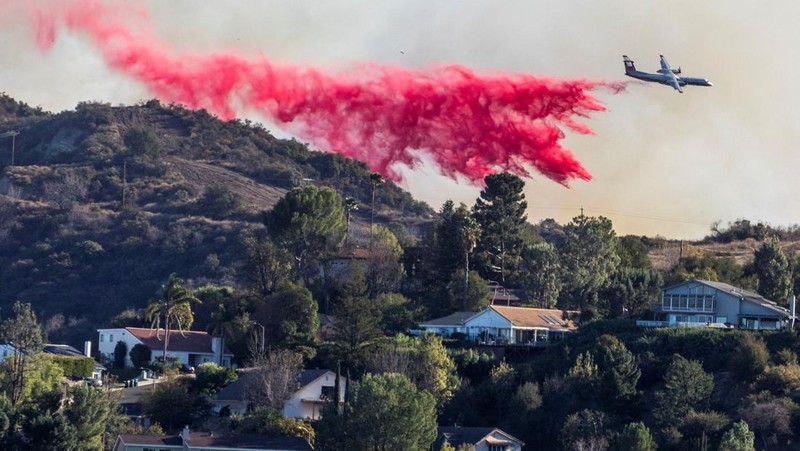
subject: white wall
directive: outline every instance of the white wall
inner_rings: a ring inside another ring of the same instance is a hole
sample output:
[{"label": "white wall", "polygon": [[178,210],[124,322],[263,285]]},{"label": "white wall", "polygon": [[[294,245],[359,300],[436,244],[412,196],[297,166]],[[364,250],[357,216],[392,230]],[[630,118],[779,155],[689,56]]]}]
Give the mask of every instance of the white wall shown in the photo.
[{"label": "white wall", "polygon": [[[304,419],[308,418],[313,419],[320,419],[320,410],[324,407],[322,403],[303,402],[302,399],[315,400],[320,400],[323,386],[335,387],[335,372],[328,371],[321,376],[295,393],[285,404],[282,412],[285,417]],[[346,379],[340,375],[340,399],[344,399],[344,395]]]},{"label": "white wall", "polygon": [[133,366],[128,354],[135,345],[143,343],[123,328],[114,328],[112,329],[99,329],[98,349],[101,356],[101,362],[113,362],[114,358],[114,349],[119,341],[125,342],[127,346],[127,351],[125,361],[125,366]]}]

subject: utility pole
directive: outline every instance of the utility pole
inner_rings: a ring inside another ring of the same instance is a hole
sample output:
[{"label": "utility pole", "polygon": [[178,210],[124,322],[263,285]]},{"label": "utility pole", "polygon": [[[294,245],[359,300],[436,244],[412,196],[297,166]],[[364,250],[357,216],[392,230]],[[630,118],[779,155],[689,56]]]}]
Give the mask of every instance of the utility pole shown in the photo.
[{"label": "utility pole", "polygon": [[123,209],[125,207],[126,193],[126,162],[127,161],[123,160],[123,166],[122,183],[123,181],[122,188],[122,205]]}]

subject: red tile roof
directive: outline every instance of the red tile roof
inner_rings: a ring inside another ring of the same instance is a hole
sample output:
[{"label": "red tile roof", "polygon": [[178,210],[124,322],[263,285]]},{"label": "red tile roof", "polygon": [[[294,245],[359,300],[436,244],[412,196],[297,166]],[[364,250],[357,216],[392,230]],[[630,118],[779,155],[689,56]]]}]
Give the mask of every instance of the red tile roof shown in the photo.
[{"label": "red tile roof", "polygon": [[[207,332],[201,331],[186,331],[170,330],[170,336],[168,346],[168,351],[212,354],[211,337]],[[162,328],[157,330],[146,328],[141,328],[127,327],[125,329],[144,344],[153,350],[163,349],[164,344],[165,332]]]}]

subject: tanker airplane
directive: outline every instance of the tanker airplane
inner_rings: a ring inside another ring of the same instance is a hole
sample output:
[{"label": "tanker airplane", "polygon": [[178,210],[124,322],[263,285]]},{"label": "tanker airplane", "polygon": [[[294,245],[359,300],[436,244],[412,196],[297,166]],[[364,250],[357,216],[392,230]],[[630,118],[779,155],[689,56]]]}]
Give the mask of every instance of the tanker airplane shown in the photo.
[{"label": "tanker airplane", "polygon": [[658,83],[671,86],[680,93],[684,93],[682,87],[687,85],[702,86],[714,86],[707,79],[701,78],[682,77],[680,66],[677,70],[671,68],[663,55],[660,55],[660,60],[661,68],[654,74],[643,72],[636,70],[634,63],[627,55],[623,55],[626,75],[639,80]]}]

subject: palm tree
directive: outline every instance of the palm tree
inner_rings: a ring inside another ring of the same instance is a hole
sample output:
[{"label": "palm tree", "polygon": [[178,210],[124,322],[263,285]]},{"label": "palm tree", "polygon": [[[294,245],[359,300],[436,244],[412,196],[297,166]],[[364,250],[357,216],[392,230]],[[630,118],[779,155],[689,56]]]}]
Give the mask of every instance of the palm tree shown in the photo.
[{"label": "palm tree", "polygon": [[166,283],[161,286],[161,299],[150,302],[145,313],[146,320],[151,321],[151,328],[156,330],[157,337],[162,323],[165,331],[163,357],[165,365],[170,334],[170,330],[175,327],[182,332],[190,327],[194,319],[191,307],[192,302],[202,302],[195,297],[193,293],[182,286],[183,281],[173,272]]},{"label": "palm tree", "polygon": [[370,250],[372,247],[373,234],[374,224],[375,198],[376,191],[378,186],[382,181],[382,176],[377,173],[370,173],[370,179],[372,187],[372,193],[370,219]]},{"label": "palm tree", "polygon": [[466,302],[466,298],[468,295],[470,263],[470,255],[476,247],[478,238],[480,233],[480,227],[478,223],[470,213],[464,209],[462,220],[459,226],[459,234],[462,242],[464,254],[464,270],[465,274],[464,285],[464,299],[462,299],[462,310]]},{"label": "palm tree", "polygon": [[357,210],[358,210],[358,203],[356,199],[347,195],[344,199],[344,204],[346,216],[346,224],[345,247],[346,247],[349,241],[349,229],[351,218],[351,212]]},{"label": "palm tree", "polygon": [[225,338],[232,335],[235,329],[237,317],[237,312],[233,309],[229,308],[223,303],[218,303],[216,311],[211,313],[211,321],[208,328],[210,333],[214,336],[221,337],[221,341],[220,346],[221,348],[219,365],[223,366],[223,357],[225,346]]}]

